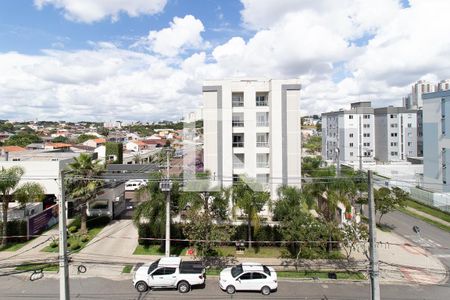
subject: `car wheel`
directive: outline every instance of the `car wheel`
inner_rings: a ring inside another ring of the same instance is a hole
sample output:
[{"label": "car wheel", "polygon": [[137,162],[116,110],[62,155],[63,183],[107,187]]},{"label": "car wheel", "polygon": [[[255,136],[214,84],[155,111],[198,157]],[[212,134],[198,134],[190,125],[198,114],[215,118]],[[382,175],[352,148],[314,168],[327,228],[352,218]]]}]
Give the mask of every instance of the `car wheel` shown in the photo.
[{"label": "car wheel", "polygon": [[271,291],[269,287],[268,286],[264,286],[263,288],[262,286],[261,293],[264,295],[269,295]]},{"label": "car wheel", "polygon": [[234,286],[233,285],[229,285],[228,287],[227,285],[226,292],[229,294],[234,294],[236,290]]},{"label": "car wheel", "polygon": [[185,293],[189,292],[191,288],[188,282],[184,281],[183,281],[178,284],[178,291],[181,293]]},{"label": "car wheel", "polygon": [[146,292],[148,290],[148,286],[144,281],[140,281],[136,283],[135,288],[138,290],[136,291],[143,293],[141,292]]}]

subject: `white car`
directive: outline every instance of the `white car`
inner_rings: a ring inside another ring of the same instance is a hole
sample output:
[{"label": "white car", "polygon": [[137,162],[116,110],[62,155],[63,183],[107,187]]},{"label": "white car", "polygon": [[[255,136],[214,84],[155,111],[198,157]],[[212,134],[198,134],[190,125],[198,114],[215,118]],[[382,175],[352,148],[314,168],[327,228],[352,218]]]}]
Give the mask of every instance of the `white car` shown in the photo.
[{"label": "white car", "polygon": [[253,263],[247,262],[239,265],[227,268],[221,271],[219,278],[219,285],[221,289],[226,291],[229,294],[233,294],[237,291],[259,291],[264,295],[268,295],[273,291],[277,290],[278,284],[277,279],[277,275],[274,269],[271,267],[266,266],[259,263]]},{"label": "white car", "polygon": [[146,291],[150,288],[176,288],[181,293],[186,293],[190,291],[192,286],[205,285],[205,269],[201,262],[193,261],[183,261],[178,257],[164,257],[150,264],[142,266],[137,270],[133,277],[133,286],[141,293]]}]

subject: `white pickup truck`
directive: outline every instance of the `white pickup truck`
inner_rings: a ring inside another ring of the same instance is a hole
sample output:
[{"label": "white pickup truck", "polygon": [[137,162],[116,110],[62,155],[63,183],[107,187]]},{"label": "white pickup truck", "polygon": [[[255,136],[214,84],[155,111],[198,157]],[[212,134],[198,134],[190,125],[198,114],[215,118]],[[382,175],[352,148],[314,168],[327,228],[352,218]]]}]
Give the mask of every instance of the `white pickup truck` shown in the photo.
[{"label": "white pickup truck", "polygon": [[181,293],[186,293],[190,291],[192,286],[197,285],[203,285],[205,282],[205,269],[201,262],[190,261],[182,262],[180,257],[164,257],[152,263],[144,265],[138,268],[133,277],[133,286],[140,292],[144,292],[151,288],[176,288]]}]

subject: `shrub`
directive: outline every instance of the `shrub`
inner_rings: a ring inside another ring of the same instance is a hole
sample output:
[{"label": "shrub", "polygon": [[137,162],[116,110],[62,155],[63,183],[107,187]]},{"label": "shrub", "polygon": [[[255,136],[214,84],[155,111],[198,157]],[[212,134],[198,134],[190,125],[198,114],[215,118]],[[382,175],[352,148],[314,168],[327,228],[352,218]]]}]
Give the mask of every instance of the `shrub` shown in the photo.
[{"label": "shrub", "polygon": [[68,230],[69,230],[70,233],[74,233],[78,231],[78,228],[75,226],[70,226]]},{"label": "shrub", "polygon": [[75,241],[76,242],[74,242],[70,245],[70,249],[73,250],[77,250],[81,248],[81,247],[80,243]]},{"label": "shrub", "polygon": [[81,242],[85,243],[89,241],[89,236],[87,235],[83,235],[81,238]]},{"label": "shrub", "polygon": [[50,243],[50,247],[53,248],[55,248],[59,246],[59,243],[57,241],[53,241]]}]

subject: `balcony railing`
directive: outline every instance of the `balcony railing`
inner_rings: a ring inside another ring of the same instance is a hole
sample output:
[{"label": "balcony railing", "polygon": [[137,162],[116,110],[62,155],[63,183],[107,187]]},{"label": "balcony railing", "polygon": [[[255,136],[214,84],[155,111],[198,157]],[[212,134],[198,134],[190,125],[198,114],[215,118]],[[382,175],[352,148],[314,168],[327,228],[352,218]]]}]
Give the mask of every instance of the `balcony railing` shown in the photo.
[{"label": "balcony railing", "polygon": [[256,106],[268,106],[268,101],[266,100],[257,100],[256,102]]},{"label": "balcony railing", "polygon": [[240,120],[232,120],[232,127],[244,127],[244,121]]},{"label": "balcony railing", "polygon": [[259,127],[267,127],[269,126],[269,122],[267,121],[257,121],[257,122],[256,126]]},{"label": "balcony railing", "polygon": [[238,148],[244,147],[244,142],[233,142],[233,147]]},{"label": "balcony railing", "polygon": [[264,161],[262,162],[257,162],[257,168],[269,168],[269,163],[268,161],[264,162]]},{"label": "balcony railing", "polygon": [[269,147],[269,142],[257,142],[256,145],[258,147],[265,148]]},{"label": "balcony railing", "polygon": [[235,162],[237,161],[233,162],[233,168],[238,169],[243,169],[244,167],[244,162],[238,161],[239,162]]},{"label": "balcony railing", "polygon": [[243,107],[244,105],[244,101],[242,100],[232,100],[232,107]]}]

